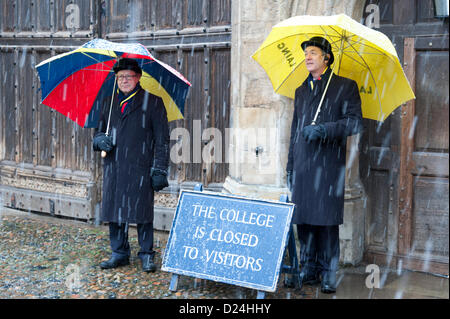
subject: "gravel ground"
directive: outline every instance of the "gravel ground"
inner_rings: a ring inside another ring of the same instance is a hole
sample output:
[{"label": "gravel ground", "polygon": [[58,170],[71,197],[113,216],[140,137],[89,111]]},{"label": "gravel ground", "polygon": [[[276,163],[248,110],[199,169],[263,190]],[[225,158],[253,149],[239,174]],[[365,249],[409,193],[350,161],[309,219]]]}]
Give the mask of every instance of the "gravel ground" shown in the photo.
[{"label": "gravel ground", "polygon": [[[167,238],[167,233],[155,232],[155,243],[157,272],[148,274],[142,272],[140,261],[137,257],[138,245],[135,230],[130,229],[130,243],[132,251],[130,265],[110,270],[103,270],[98,266],[100,262],[109,258],[110,253],[107,227],[90,225],[82,222],[70,221],[27,213],[0,214],[0,298],[51,299],[203,299],[256,299],[256,290],[205,280],[181,276],[177,291],[172,293],[169,289],[171,274],[160,270],[161,259]],[[276,293],[266,293],[266,299],[308,299],[317,297],[318,286],[305,286],[301,291],[285,287],[281,275]]]}]

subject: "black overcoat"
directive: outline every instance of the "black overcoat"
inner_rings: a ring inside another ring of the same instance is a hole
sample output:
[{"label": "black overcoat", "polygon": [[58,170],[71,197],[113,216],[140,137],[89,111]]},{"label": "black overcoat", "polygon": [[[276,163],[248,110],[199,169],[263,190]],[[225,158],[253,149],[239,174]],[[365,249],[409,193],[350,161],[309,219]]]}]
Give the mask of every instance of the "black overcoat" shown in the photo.
[{"label": "black overcoat", "polygon": [[288,159],[287,170],[293,172],[292,200],[296,205],[292,222],[296,224],[304,224],[328,226],[343,224],[343,216],[346,154],[346,137],[361,132],[362,122],[361,101],[357,84],[352,80],[333,74],[317,120],[317,124],[324,124],[328,138],[307,143],[301,134],[304,127],[311,124],[318,106],[327,81],[332,69],[328,69],[320,80],[315,81],[314,89],[310,89],[309,79],[296,89]]},{"label": "black overcoat", "polygon": [[[108,153],[104,159],[101,221],[121,223],[125,222],[139,224],[153,222],[153,210],[154,194],[150,175],[152,167],[160,169],[167,170],[169,158],[169,133],[167,115],[162,99],[140,88],[132,99],[127,104],[124,113],[121,112],[117,94],[115,94],[112,107],[110,125],[110,134],[113,139],[114,149]],[[97,132],[106,132],[111,98],[104,101]]]}]

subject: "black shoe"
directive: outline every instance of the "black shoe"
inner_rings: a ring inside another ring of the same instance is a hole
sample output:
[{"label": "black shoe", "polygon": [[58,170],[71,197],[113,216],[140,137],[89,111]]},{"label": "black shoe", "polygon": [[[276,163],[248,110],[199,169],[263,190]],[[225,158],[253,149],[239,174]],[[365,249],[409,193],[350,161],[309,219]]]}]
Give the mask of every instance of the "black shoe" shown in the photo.
[{"label": "black shoe", "polygon": [[331,293],[335,293],[336,291],[336,287],[328,283],[326,283],[322,282],[321,287],[321,289],[322,293],[331,294]]},{"label": "black shoe", "polygon": [[101,262],[99,266],[103,269],[109,269],[116,268],[122,266],[128,265],[129,263],[129,259],[127,258],[120,258],[112,256],[109,260]]},{"label": "black shoe", "polygon": [[303,289],[302,288],[304,284],[309,285],[313,285],[319,283],[320,281],[317,275],[315,274],[309,274],[305,272],[300,272],[298,276],[299,289]]},{"label": "black shoe", "polygon": [[157,267],[156,266],[154,262],[154,255],[146,255],[142,257],[141,256],[142,266],[142,270],[145,272],[155,272]]},{"label": "black shoe", "polygon": [[322,293],[326,293],[328,294],[335,293],[337,284],[336,283],[336,272],[334,271],[330,271],[332,272],[325,272],[321,284],[321,289]]}]

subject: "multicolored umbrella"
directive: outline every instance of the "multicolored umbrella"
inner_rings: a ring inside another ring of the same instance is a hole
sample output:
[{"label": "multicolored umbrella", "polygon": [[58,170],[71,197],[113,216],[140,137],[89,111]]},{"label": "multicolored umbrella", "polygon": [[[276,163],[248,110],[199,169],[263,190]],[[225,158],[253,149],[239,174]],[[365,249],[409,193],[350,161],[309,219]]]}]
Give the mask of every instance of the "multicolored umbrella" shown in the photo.
[{"label": "multicolored umbrella", "polygon": [[191,84],[177,71],[168,65],[154,58],[142,44],[136,43],[115,43],[101,39],[94,39],[75,50],[67,53],[55,56],[42,62],[36,66],[41,83],[42,97],[42,104],[49,106],[75,122],[82,127],[96,127],[101,109],[101,102],[108,95],[112,94],[115,81],[115,75],[112,69],[119,58],[125,57],[135,59],[143,70],[140,85],[147,91],[162,98],[167,111],[168,120],[171,121],[183,118],[186,97]]},{"label": "multicolored umbrella", "polygon": [[335,74],[355,80],[359,86],[362,103],[362,109],[363,117],[380,121],[384,121],[392,111],[403,103],[415,97],[401,66],[395,49],[392,43],[386,35],[363,25],[343,14],[331,16],[296,16],[283,21],[274,26],[268,36],[252,57],[264,68],[272,83],[275,92],[288,97],[294,98],[296,88],[300,86],[309,74],[305,65],[305,58],[301,43],[313,37],[318,36],[325,38],[330,42],[335,59],[332,69]]}]

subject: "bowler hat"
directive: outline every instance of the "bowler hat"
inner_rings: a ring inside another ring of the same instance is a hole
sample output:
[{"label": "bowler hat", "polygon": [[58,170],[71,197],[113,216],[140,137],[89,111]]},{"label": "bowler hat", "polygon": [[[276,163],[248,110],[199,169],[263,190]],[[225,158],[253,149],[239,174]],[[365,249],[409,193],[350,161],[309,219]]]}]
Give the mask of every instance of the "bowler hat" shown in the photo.
[{"label": "bowler hat", "polygon": [[317,36],[309,39],[310,40],[304,41],[301,45],[302,49],[304,50],[309,46],[315,46],[321,48],[326,54],[330,54],[330,57],[328,65],[331,65],[334,61],[334,57],[330,43],[324,38],[319,36]]},{"label": "bowler hat", "polygon": [[113,72],[117,73],[122,70],[131,70],[138,74],[142,74],[142,71],[138,64],[136,60],[129,58],[121,58],[114,64],[113,68]]}]

